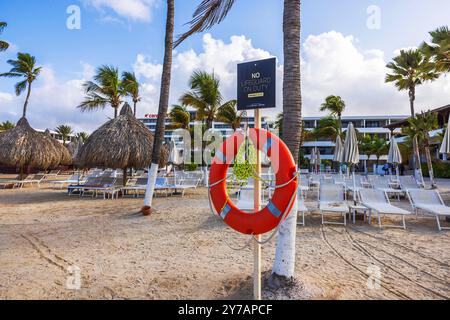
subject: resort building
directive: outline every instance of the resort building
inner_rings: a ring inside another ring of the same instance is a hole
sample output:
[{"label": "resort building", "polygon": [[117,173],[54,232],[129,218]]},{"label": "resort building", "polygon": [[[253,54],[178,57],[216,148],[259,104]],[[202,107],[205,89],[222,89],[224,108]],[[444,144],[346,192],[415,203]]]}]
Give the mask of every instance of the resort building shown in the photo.
[{"label": "resort building", "polygon": [[[373,137],[376,136],[389,140],[393,133],[400,133],[400,129],[396,128],[392,131],[385,127],[392,123],[402,121],[408,117],[404,115],[399,115],[395,116],[346,116],[342,117],[342,125],[344,132],[351,121],[355,128],[359,133]],[[314,148],[317,147],[321,155],[321,160],[333,160],[335,141],[327,140],[319,140],[317,141],[305,141],[302,147],[302,151],[306,158],[310,158],[311,153]],[[318,124],[322,117],[303,117],[303,124],[305,129],[311,131],[317,128]],[[360,157],[361,161],[365,161],[369,160],[367,156],[361,155]],[[381,158],[381,160],[385,160],[387,155]]]}]

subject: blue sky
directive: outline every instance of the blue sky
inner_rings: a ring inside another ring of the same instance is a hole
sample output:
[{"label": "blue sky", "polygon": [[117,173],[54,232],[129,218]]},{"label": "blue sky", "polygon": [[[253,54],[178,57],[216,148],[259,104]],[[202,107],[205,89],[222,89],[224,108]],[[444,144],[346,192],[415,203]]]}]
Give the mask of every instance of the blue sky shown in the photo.
[{"label": "blue sky", "polygon": [[[12,44],[11,50],[0,54],[0,72],[8,70],[6,60],[14,57],[17,51],[28,52],[36,56],[39,63],[47,69],[46,73],[36,85],[37,96],[31,96],[30,113],[40,108],[41,115],[30,115],[33,125],[41,127],[67,122],[80,129],[89,130],[99,125],[111,112],[107,109],[94,114],[82,115],[75,109],[76,102],[83,94],[75,92],[80,83],[92,74],[93,69],[103,64],[112,64],[123,70],[134,70],[140,75],[144,86],[143,93],[149,95],[142,104],[140,114],[155,112],[158,81],[158,65],[162,62],[165,19],[165,0],[127,0],[118,5],[116,0],[42,0],[38,1],[20,0],[10,1],[0,0],[0,19],[10,24],[1,37]],[[384,71],[382,67],[398,49],[415,46],[427,38],[428,31],[449,23],[450,1],[444,0],[302,0],[302,41],[305,47],[302,56],[304,64],[304,114],[309,115],[317,114],[319,101],[329,94],[341,94],[348,100],[348,114],[369,113],[408,113],[406,96],[383,86],[383,95],[377,94]],[[217,69],[220,77],[222,68],[226,98],[232,98],[232,80],[228,72],[233,62],[243,58],[271,55],[278,57],[281,71],[282,62],[282,0],[237,0],[236,4],[224,22],[210,31],[209,43],[204,34],[195,35],[180,46],[175,54],[184,65]],[[0,121],[17,121],[23,99],[12,98],[14,81],[0,78]],[[419,102],[424,108],[429,104],[450,103],[448,79],[444,79],[429,88],[426,95]],[[195,6],[200,0],[175,0],[176,10],[176,35],[186,29],[183,24],[189,20]],[[67,9],[69,5],[78,5],[81,9],[81,30],[66,29]],[[228,50],[236,50],[236,55],[229,57],[230,61],[203,62],[216,50],[221,50],[221,41]],[[368,7],[376,5],[380,10],[380,29],[371,30],[367,27]],[[373,96],[354,90],[354,85],[367,80],[366,76],[371,77],[364,91],[369,91],[373,85]],[[345,69],[338,69],[346,64],[353,54],[358,63]],[[173,94],[183,91],[183,82],[176,82]],[[252,43],[244,45],[244,39],[232,41],[231,36],[241,36]],[[373,110],[374,104],[359,105],[369,100],[376,100],[377,110]],[[341,79],[347,82],[348,88],[341,85],[332,86]],[[187,69],[180,66],[180,78],[186,75]],[[59,94],[68,86],[73,86],[72,91]],[[64,100],[66,96],[72,97],[70,103]],[[177,96],[172,96],[171,101],[176,102]],[[329,80],[330,84],[324,87],[324,82]],[[443,95],[436,98],[436,91]],[[363,70],[348,70],[356,67]]]}]

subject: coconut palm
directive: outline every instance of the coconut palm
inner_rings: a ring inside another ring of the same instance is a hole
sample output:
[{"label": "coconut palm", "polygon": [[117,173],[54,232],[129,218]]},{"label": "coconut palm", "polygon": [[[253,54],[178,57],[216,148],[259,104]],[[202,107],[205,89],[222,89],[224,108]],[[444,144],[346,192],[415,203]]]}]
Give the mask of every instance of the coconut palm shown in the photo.
[{"label": "coconut palm", "polygon": [[15,124],[9,121],[4,122],[0,123],[0,132],[3,131],[5,131],[11,129],[15,127]]},{"label": "coconut palm", "polygon": [[25,78],[21,81],[15,84],[15,91],[17,96],[21,95],[27,89],[27,95],[24,103],[23,110],[23,117],[26,117],[27,108],[31,92],[32,83],[36,80],[42,69],[42,67],[36,67],[36,61],[35,57],[27,53],[17,53],[17,60],[9,60],[7,61],[12,67],[10,71],[5,73],[0,74],[0,77],[17,78],[15,77]]},{"label": "coconut palm", "polygon": [[236,106],[237,102],[236,100],[232,100],[220,107],[217,114],[217,120],[230,125],[235,132],[238,128],[240,128],[242,120],[247,116],[247,115],[246,111],[237,111]]},{"label": "coconut palm", "polygon": [[447,25],[442,27],[438,28],[430,33],[432,39],[430,44],[424,42],[421,47],[422,52],[434,63],[436,71],[442,73],[446,73],[450,72],[450,31]]},{"label": "coconut palm", "polygon": [[168,109],[170,89],[172,64],[173,44],[174,22],[174,0],[167,0],[167,10],[165,34],[165,49],[161,82],[160,94],[157,123],[156,125],[152,155],[152,161],[148,176],[148,182],[145,196],[144,205],[141,211],[147,215],[151,212],[152,201],[159,164],[159,159],[161,155],[161,151],[164,140],[165,126],[165,122]]},{"label": "coconut palm", "polygon": [[189,81],[190,91],[182,95],[180,101],[183,105],[190,106],[196,109],[198,120],[206,121],[206,126],[208,129],[212,128],[212,123],[217,117],[219,109],[227,105],[234,107],[236,103],[234,100],[228,101],[222,104],[223,99],[219,88],[220,82],[218,78],[213,74],[197,70],[192,75]]},{"label": "coconut palm", "polygon": [[[301,85],[300,80],[301,76],[300,63],[300,36],[301,22],[300,17],[301,5],[300,0],[284,0],[283,31],[284,53],[283,92],[283,111],[284,115],[283,128],[283,134],[282,138],[290,150],[297,164],[298,160],[301,140]],[[275,286],[288,283],[288,279],[294,276],[295,262],[295,249],[296,215],[292,214],[281,224],[277,245],[271,283]],[[175,47],[192,34],[204,31],[211,28],[222,21],[230,11],[236,0],[203,0],[194,12],[193,18],[189,23],[190,27],[188,31],[180,36],[175,43]]]},{"label": "coconut palm", "polygon": [[114,118],[117,118],[118,110],[122,103],[122,99],[126,94],[122,86],[118,69],[112,66],[105,65],[98,68],[94,77],[94,81],[88,81],[83,84],[86,96],[84,101],[77,107],[83,112],[90,111],[94,111],[99,109],[103,109],[109,104],[114,110]]},{"label": "coconut palm", "polygon": [[411,49],[409,50],[401,50],[399,55],[393,59],[393,61],[387,64],[387,68],[391,69],[391,73],[387,74],[385,81],[394,83],[395,85],[400,91],[407,90],[409,94],[411,116],[414,117],[415,113],[414,104],[416,96],[416,87],[427,81],[432,81],[438,78],[438,73],[435,72],[433,63],[431,63],[427,57],[418,49]]},{"label": "coconut palm", "polygon": [[85,132],[79,132],[77,133],[76,134],[76,138],[82,142],[83,143],[85,143],[89,137],[89,134]]},{"label": "coconut palm", "polygon": [[327,139],[331,141],[335,141],[338,135],[340,135],[342,139],[344,136],[341,131],[341,125],[338,119],[337,119],[332,116],[328,116],[319,120],[317,126],[314,130],[314,132],[315,136],[319,138],[323,138]]},{"label": "coconut palm", "polygon": [[434,173],[431,156],[430,149],[430,137],[429,132],[439,128],[437,116],[436,114],[430,111],[426,111],[416,115],[416,117],[408,119],[409,126],[403,131],[409,136],[416,137],[418,142],[423,146],[425,152],[430,179],[431,187],[436,189],[436,185],[434,177]]},{"label": "coconut palm", "polygon": [[73,132],[72,128],[68,125],[59,125],[56,129],[55,127],[55,132],[60,135],[61,135],[63,142],[64,147],[66,145],[66,141],[68,141],[70,140],[70,136],[74,133]]},{"label": "coconut palm", "polygon": [[187,110],[186,106],[174,105],[173,105],[171,110],[169,113],[169,117],[171,121],[171,128],[176,129],[182,128],[183,129],[189,129],[190,125],[190,114]]},{"label": "coconut palm", "polygon": [[123,72],[122,75],[122,87],[126,95],[127,95],[132,98],[134,115],[136,116],[137,108],[137,103],[141,101],[141,99],[139,89],[139,83],[134,72]]},{"label": "coconut palm", "polygon": [[346,106],[345,103],[340,96],[337,96],[331,95],[326,98],[325,102],[321,105],[320,110],[321,111],[329,111],[331,116],[336,116],[338,119],[339,128],[339,132],[343,131],[342,130],[342,115],[344,111]]},{"label": "coconut palm", "polygon": [[370,155],[374,155],[376,158],[376,167],[378,168],[380,158],[388,153],[389,149],[389,145],[387,140],[378,136],[375,136],[372,140],[370,145],[369,147],[369,151]]},{"label": "coconut palm", "polygon": [[[9,48],[9,43],[8,43],[5,41],[0,40],[0,52],[5,51]],[[5,22],[0,21],[0,35],[7,26],[7,23]]]}]

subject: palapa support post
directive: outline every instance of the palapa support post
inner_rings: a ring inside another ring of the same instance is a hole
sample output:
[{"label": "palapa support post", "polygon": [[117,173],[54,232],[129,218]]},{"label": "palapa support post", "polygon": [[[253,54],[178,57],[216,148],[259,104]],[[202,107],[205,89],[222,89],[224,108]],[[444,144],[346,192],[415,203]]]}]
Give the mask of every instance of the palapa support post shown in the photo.
[{"label": "palapa support post", "polygon": [[[261,257],[262,253],[260,241],[261,241],[261,235],[255,236],[256,240],[254,240],[254,269],[253,273],[254,283],[254,287],[253,291],[255,300],[261,300]],[[261,181],[258,179],[254,179],[254,211],[257,212],[260,210],[261,204]],[[255,129],[261,129],[261,118],[260,109],[254,109],[254,125]],[[261,153],[256,147],[255,149],[257,150],[256,155],[256,173],[259,178],[261,175]]]}]

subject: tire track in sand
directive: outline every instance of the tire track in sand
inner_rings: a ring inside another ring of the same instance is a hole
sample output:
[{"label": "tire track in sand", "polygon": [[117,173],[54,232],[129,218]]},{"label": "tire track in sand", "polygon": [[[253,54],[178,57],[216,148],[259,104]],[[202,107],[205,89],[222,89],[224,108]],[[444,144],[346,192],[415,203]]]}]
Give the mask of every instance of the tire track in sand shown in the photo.
[{"label": "tire track in sand", "polygon": [[[348,259],[341,254],[328,240],[326,234],[325,229],[323,225],[321,225],[322,237],[322,238],[329,248],[342,260],[347,264],[364,276],[364,277],[369,278],[371,275],[366,272],[365,272],[360,268],[354,264]],[[411,300],[412,298],[410,297],[406,294],[400,291],[393,288],[391,283],[389,283],[385,281],[384,281],[379,285],[389,292],[398,298]]]}]

